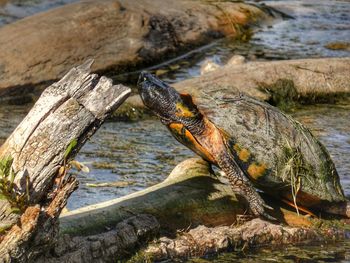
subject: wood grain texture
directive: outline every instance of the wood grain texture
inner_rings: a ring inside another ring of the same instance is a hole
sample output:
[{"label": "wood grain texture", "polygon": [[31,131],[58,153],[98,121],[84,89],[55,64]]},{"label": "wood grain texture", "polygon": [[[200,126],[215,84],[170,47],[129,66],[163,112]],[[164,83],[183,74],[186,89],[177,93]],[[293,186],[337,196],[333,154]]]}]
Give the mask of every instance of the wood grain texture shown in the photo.
[{"label": "wood grain texture", "polygon": [[[101,125],[105,120],[127,97],[131,93],[130,89],[122,85],[113,85],[110,79],[90,73],[90,68],[93,61],[91,60],[78,67],[71,69],[63,78],[46,89],[32,109],[0,148],[0,157],[12,156],[13,160],[12,168],[16,174],[15,178],[16,190],[21,193],[27,192],[29,196],[29,207],[38,205],[47,218],[52,218],[52,224],[57,218],[69,195],[77,186],[76,180],[66,182],[54,192],[54,180],[58,174],[58,170],[64,163],[72,158]],[[20,215],[11,211],[9,203],[5,200],[0,200],[0,223],[4,222],[13,224],[18,222]],[[72,141],[77,141],[76,147],[65,157],[65,153]],[[0,258],[5,253],[3,249],[0,254]],[[6,243],[6,247],[11,250],[11,246]],[[41,224],[37,227],[40,229],[45,224]],[[70,187],[64,188],[68,182]],[[32,229],[27,234],[32,235]],[[5,235],[2,240],[7,240]],[[29,187],[29,193],[25,190]],[[26,212],[20,217],[25,216]],[[15,241],[12,245],[15,246]]]}]

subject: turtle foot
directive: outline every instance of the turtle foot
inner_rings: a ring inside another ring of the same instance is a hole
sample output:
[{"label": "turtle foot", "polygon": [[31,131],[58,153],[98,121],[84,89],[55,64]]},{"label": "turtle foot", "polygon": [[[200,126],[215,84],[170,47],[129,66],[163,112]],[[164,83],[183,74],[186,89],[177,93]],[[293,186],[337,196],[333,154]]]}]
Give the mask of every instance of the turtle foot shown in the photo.
[{"label": "turtle foot", "polygon": [[277,221],[277,219],[268,214],[265,210],[265,208],[271,210],[273,210],[273,208],[265,203],[265,202],[260,196],[257,192],[254,191],[254,194],[250,194],[248,198],[247,199],[249,203],[250,208],[254,215],[258,217],[262,217],[271,221]]}]

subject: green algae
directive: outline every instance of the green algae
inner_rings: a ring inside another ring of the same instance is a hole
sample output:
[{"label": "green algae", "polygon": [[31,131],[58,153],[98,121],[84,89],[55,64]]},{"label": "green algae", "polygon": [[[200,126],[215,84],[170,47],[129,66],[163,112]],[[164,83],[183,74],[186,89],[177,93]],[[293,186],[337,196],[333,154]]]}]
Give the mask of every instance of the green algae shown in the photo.
[{"label": "green algae", "polygon": [[330,103],[331,104],[335,104],[344,102],[348,102],[350,97],[350,93],[344,92],[334,92],[330,93],[322,92],[310,92],[306,94],[302,94],[298,92],[296,88],[293,80],[287,79],[278,79],[277,81],[271,84],[263,83],[258,83],[257,89],[269,95],[268,103],[281,109],[282,111],[289,112],[293,111],[303,105],[322,104]]}]

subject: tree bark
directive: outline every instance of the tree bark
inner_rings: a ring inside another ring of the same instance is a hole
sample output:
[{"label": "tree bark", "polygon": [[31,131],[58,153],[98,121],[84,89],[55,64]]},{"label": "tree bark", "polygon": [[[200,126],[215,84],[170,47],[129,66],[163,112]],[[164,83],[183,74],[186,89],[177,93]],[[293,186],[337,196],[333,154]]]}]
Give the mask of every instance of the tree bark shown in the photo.
[{"label": "tree bark", "polygon": [[22,215],[13,209],[14,203],[10,204],[9,199],[0,200],[0,226],[8,231],[2,233],[0,237],[0,258],[6,261],[14,260],[25,262],[38,252],[38,246],[48,244],[57,233],[56,221],[69,196],[77,188],[78,182],[72,177],[64,178],[66,166],[84,144],[88,138],[92,136],[105,120],[127,97],[130,93],[130,89],[121,85],[114,86],[111,80],[105,77],[100,77],[96,74],[90,74],[91,60],[84,64],[71,70],[59,81],[47,88],[25,118],[0,148],[0,160],[9,157],[13,159],[12,168],[15,175],[13,188],[17,195],[28,195]]},{"label": "tree bark", "polygon": [[61,235],[57,242],[52,250],[34,260],[35,263],[50,263],[73,262],[77,263],[82,262],[87,263],[94,262],[98,263],[113,262],[118,262],[121,260],[131,256],[142,246],[152,241],[159,233],[159,224],[155,217],[141,213],[140,215],[132,216],[116,224],[111,230],[92,235],[84,236],[71,236],[67,234]]},{"label": "tree bark", "polygon": [[334,242],[334,240],[343,240],[347,238],[346,231],[332,227],[322,229],[299,227],[293,227],[271,223],[258,218],[245,222],[246,223],[230,226],[220,226],[212,228],[201,226],[178,234],[176,238],[162,237],[148,246],[134,257],[136,262],[142,262],[146,261],[153,262],[160,262],[163,260],[176,259],[185,260],[192,257],[202,257],[208,255],[213,255],[227,251],[242,251],[265,246],[269,247],[274,246],[280,247],[284,245],[297,245],[318,244],[328,242]]}]

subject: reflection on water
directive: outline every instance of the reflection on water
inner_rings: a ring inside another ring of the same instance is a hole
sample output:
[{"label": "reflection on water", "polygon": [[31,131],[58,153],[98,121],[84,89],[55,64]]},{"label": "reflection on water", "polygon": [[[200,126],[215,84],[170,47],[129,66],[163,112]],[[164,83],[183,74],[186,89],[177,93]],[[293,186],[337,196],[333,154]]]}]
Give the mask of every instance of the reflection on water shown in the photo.
[{"label": "reflection on water", "polygon": [[23,105],[1,105],[0,103],[0,145],[3,144],[3,143],[6,139],[27,114],[32,106],[31,104]]},{"label": "reflection on water", "polygon": [[350,262],[350,241],[340,242],[323,245],[321,244],[317,246],[291,246],[281,247],[280,249],[272,248],[265,248],[254,251],[227,253],[222,254],[214,258],[189,260],[188,262],[195,263],[205,263],[207,262],[224,263],[234,262],[241,263],[269,263],[273,262],[284,263],[291,263],[295,262],[302,263],[314,263],[337,262],[346,263]]},{"label": "reflection on water", "polygon": [[[109,122],[104,124],[87,144],[82,148],[77,159],[91,168],[91,172],[87,174],[79,173],[80,188],[70,197],[68,204],[68,209],[72,209],[122,196],[145,188],[161,181],[168,175],[176,164],[185,159],[193,155],[188,149],[175,141],[165,127],[158,120],[147,120],[138,122]],[[91,188],[86,185],[87,183],[92,184],[97,184],[103,182],[114,182],[121,181],[131,182],[130,185],[122,188],[106,187]]]}]

